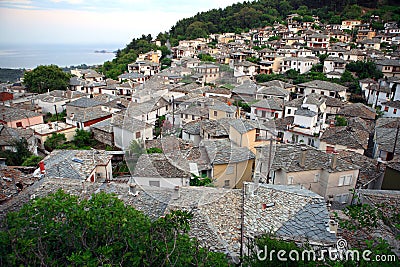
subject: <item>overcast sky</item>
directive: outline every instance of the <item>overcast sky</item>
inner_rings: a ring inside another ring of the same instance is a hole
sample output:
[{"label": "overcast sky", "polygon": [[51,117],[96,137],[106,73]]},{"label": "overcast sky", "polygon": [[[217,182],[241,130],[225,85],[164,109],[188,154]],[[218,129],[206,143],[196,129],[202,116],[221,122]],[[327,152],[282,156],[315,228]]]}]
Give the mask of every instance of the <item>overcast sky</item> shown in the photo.
[{"label": "overcast sky", "polygon": [[239,0],[133,0],[13,0],[0,0],[0,44],[8,44],[71,43],[119,44],[124,45],[130,42],[132,38],[141,36],[141,34],[152,34],[154,38],[159,32],[167,31],[180,19],[192,16],[199,12],[226,6],[239,2]]}]

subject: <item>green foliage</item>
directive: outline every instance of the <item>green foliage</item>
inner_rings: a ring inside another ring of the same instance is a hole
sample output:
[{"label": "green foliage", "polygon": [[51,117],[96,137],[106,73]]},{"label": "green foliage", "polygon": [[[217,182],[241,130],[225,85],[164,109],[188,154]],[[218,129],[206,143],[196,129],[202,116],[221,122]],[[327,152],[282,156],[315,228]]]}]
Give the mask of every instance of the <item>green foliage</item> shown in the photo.
[{"label": "green foliage", "polygon": [[46,150],[51,151],[61,146],[67,141],[65,135],[65,134],[58,133],[54,133],[49,137],[48,137],[44,143]]},{"label": "green foliage", "polygon": [[199,54],[198,57],[201,61],[206,62],[215,62],[216,60],[215,58],[208,54]]},{"label": "green foliage", "polygon": [[349,5],[345,7],[342,13],[342,18],[345,19],[361,19],[362,12],[362,8],[360,6],[356,5]]},{"label": "green foliage", "polygon": [[346,65],[346,70],[350,71],[355,73],[359,79],[371,78],[375,79],[379,79],[383,77],[383,76],[382,72],[376,69],[376,65],[374,62],[370,61],[365,61],[367,62],[361,61],[357,61],[355,62],[350,62],[350,63]]},{"label": "green foliage", "polygon": [[31,71],[25,72],[24,77],[24,83],[30,92],[40,93],[44,93],[48,90],[52,91],[53,90],[66,90],[68,86],[69,82],[70,74],[63,72],[62,69],[55,65],[50,65],[46,66],[42,65],[37,67]]},{"label": "green foliage", "polygon": [[338,126],[347,126],[348,123],[345,117],[337,115],[335,117],[335,125]]},{"label": "green foliage", "polygon": [[27,140],[24,138],[21,139],[12,141],[10,145],[11,146],[13,147],[13,151],[7,150],[0,150],[0,158],[6,158],[6,164],[9,166],[21,166],[25,159],[29,158],[32,154],[29,150]]},{"label": "green foliage", "polygon": [[152,221],[142,213],[125,204],[115,196],[104,193],[95,194],[89,199],[80,200],[75,196],[69,195],[60,190],[44,198],[35,199],[23,206],[20,211],[9,213],[3,223],[0,235],[0,261],[3,266],[129,266],[188,266],[192,265],[207,266],[229,266],[226,258],[221,253],[214,253],[199,247],[196,241],[188,237],[189,221],[192,217],[190,213],[183,211],[172,211],[163,218]]},{"label": "green foliage", "polygon": [[84,148],[92,146],[95,144],[95,141],[92,137],[91,133],[82,129],[78,129],[77,128],[76,133],[72,142],[77,148]]},{"label": "green foliage", "polygon": [[163,150],[159,148],[155,147],[151,147],[151,148],[146,149],[146,153],[148,154],[159,153],[163,153]]},{"label": "green foliage", "polygon": [[48,114],[47,118],[48,117],[47,121],[49,122],[64,121],[65,123],[66,114],[66,110],[63,110],[61,113],[55,114],[48,113],[47,116]]},{"label": "green foliage", "polygon": [[25,69],[16,69],[0,68],[0,82],[4,83],[9,82],[15,82],[19,81],[19,79],[23,77]]},{"label": "green foliage", "polygon": [[212,179],[204,175],[202,176],[201,177],[196,175],[192,174],[192,178],[190,180],[190,186],[208,186],[212,185]]},{"label": "green foliage", "polygon": [[30,166],[34,167],[38,165],[38,164],[43,158],[44,157],[33,155],[32,156],[25,158],[24,163],[23,161],[22,166]]},{"label": "green foliage", "polygon": [[163,58],[161,61],[161,65],[163,69],[171,66],[172,60],[169,58]]},{"label": "green foliage", "polygon": [[261,60],[260,58],[254,57],[250,57],[246,59],[246,60],[255,64],[259,63]]}]

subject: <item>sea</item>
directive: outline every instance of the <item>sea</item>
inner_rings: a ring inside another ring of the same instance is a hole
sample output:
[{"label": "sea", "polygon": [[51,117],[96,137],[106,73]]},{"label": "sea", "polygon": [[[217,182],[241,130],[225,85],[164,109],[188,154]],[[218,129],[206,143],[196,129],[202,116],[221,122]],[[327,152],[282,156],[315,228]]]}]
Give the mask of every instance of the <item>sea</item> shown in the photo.
[{"label": "sea", "polygon": [[[36,44],[32,45],[26,44],[0,44],[0,68],[8,68],[19,69],[23,68],[28,69],[32,69],[40,65],[47,65],[54,64],[63,67],[77,66],[83,64],[90,66],[95,65],[102,64],[106,61],[112,60],[115,56],[115,51],[124,47],[124,45],[118,44]],[[104,53],[97,53],[94,51],[107,51]]]}]

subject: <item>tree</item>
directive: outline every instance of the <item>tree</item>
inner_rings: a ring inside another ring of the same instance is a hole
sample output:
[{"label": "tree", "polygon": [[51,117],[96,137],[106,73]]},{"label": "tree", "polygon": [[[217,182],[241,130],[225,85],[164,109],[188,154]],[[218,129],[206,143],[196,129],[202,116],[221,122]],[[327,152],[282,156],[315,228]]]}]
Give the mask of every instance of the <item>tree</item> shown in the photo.
[{"label": "tree", "polygon": [[91,198],[81,200],[76,196],[69,195],[60,190],[46,197],[32,200],[17,212],[10,212],[4,220],[0,234],[0,263],[4,266],[125,266],[191,266],[195,265],[206,266],[229,266],[226,257],[221,253],[215,253],[199,247],[197,241],[188,237],[189,221],[192,217],[191,213],[177,210],[171,212],[164,217],[153,221],[141,212],[125,204],[115,196],[105,193],[93,194]]},{"label": "tree", "polygon": [[214,62],[217,60],[209,54],[205,54],[201,53],[199,55],[198,53],[198,58],[203,62]]},{"label": "tree", "polygon": [[41,93],[47,92],[47,90],[66,90],[69,84],[69,79],[71,76],[63,71],[62,69],[55,65],[49,65],[47,66],[43,65],[37,67],[31,71],[25,72],[24,77],[24,83],[27,87],[30,92]]},{"label": "tree", "polygon": [[347,126],[348,123],[345,117],[337,115],[336,114],[335,121],[336,121],[335,124],[337,126]]},{"label": "tree", "polygon": [[51,151],[62,145],[67,141],[65,135],[65,134],[58,133],[54,133],[49,137],[48,137],[44,143],[45,149]]},{"label": "tree", "polygon": [[159,153],[163,153],[163,150],[157,147],[153,147],[146,149],[146,153],[148,154]]},{"label": "tree", "polygon": [[28,147],[28,143],[26,139],[24,138],[20,138],[22,139],[15,139],[11,142],[10,146],[14,149],[12,150],[8,150],[0,151],[0,157],[5,158],[6,158],[6,164],[10,166],[21,166],[25,159],[29,158],[32,154],[29,150]]},{"label": "tree", "polygon": [[78,129],[77,128],[76,133],[72,142],[77,148],[80,148],[85,149],[93,145],[94,144],[94,140],[93,140],[90,132],[82,129]]},{"label": "tree", "polygon": [[29,166],[36,167],[38,164],[43,158],[44,157],[33,155],[25,159],[23,163],[22,162],[22,166]]}]

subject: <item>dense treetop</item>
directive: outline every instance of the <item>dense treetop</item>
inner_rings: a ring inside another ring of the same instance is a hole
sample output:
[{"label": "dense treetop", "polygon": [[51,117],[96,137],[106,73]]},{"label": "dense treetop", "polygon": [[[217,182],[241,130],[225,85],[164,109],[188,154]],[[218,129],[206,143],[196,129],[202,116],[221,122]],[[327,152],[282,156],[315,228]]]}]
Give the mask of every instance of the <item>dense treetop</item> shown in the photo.
[{"label": "dense treetop", "polygon": [[62,69],[55,65],[41,65],[30,71],[25,72],[24,77],[24,83],[30,92],[43,93],[47,92],[47,90],[66,90],[68,86],[69,82],[70,74],[64,72]]}]

